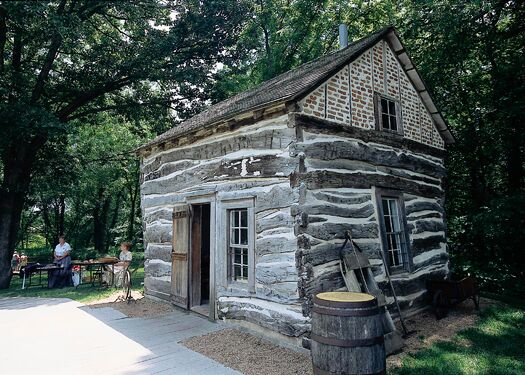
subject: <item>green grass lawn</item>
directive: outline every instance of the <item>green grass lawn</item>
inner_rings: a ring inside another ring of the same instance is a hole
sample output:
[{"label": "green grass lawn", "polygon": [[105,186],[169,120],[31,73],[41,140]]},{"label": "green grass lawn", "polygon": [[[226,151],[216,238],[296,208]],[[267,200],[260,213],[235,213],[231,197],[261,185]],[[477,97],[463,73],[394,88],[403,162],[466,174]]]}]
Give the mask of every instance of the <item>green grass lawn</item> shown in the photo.
[{"label": "green grass lawn", "polygon": [[405,358],[401,367],[394,370],[394,374],[401,375],[431,374],[436,375],[453,375],[457,374],[468,375],[472,374],[495,375],[525,374],[525,310],[511,307],[493,306],[482,312],[480,320],[475,327],[461,331],[449,341],[438,342],[427,348]]},{"label": "green grass lawn", "polygon": [[[68,287],[60,289],[50,289],[34,286],[22,290],[22,279],[15,275],[12,280],[10,288],[6,290],[0,290],[0,298],[5,297],[58,297],[69,298],[81,302],[88,302],[105,298],[118,291],[118,289],[112,288],[103,289],[96,286],[94,287],[89,284],[81,284],[78,288],[72,287]],[[143,289],[142,283],[144,279],[144,268],[142,267],[132,274],[132,289],[139,291]],[[42,279],[47,285],[47,278],[43,273]],[[34,282],[38,283],[38,276],[34,277]]]}]

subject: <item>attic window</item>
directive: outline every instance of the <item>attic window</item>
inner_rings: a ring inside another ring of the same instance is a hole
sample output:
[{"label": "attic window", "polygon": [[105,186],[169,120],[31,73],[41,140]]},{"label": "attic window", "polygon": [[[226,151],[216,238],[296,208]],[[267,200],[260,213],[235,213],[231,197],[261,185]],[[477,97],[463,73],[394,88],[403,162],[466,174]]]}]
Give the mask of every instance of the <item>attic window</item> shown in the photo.
[{"label": "attic window", "polygon": [[402,133],[402,128],[400,119],[400,115],[399,102],[390,98],[377,94],[376,95],[376,118],[377,126],[378,130],[383,130],[391,132]]}]

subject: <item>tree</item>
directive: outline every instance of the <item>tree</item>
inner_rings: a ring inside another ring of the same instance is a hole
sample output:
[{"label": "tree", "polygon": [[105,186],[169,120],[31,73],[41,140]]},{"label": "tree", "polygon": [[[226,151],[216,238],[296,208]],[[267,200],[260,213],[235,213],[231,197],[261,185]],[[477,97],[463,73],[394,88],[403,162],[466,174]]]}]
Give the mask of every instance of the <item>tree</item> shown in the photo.
[{"label": "tree", "polygon": [[182,118],[190,107],[196,109],[206,96],[200,88],[211,79],[209,73],[220,61],[229,57],[231,45],[241,25],[243,11],[235,1],[172,1],[132,0],[124,2],[56,0],[45,2],[20,1],[14,2],[0,1],[0,125],[2,132],[0,143],[1,171],[0,198],[0,288],[8,288],[11,279],[9,262],[15,247],[23,208],[37,160],[43,156],[47,147],[70,132],[77,120],[104,111],[120,112],[136,119],[141,115],[168,121],[175,111]]}]

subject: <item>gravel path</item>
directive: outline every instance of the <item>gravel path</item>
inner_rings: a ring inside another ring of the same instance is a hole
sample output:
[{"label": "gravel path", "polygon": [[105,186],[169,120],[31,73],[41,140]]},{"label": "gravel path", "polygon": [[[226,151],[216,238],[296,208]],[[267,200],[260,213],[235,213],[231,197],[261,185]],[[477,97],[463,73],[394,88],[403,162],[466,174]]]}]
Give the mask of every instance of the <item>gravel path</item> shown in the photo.
[{"label": "gravel path", "polygon": [[190,349],[200,353],[226,366],[239,371],[247,375],[304,375],[312,373],[311,361],[309,356],[275,345],[268,341],[239,330],[233,329],[227,329],[212,333],[203,336],[193,337],[181,343]]}]

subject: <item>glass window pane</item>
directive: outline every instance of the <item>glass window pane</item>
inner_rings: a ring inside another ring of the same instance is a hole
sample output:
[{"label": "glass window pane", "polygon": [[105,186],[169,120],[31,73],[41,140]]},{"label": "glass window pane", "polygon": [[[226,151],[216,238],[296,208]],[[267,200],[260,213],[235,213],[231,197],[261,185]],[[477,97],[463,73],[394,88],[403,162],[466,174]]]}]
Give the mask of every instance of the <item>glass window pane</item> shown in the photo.
[{"label": "glass window pane", "polygon": [[241,266],[235,265],[234,268],[234,280],[239,280],[241,275]]},{"label": "glass window pane", "polygon": [[239,231],[238,229],[234,229],[233,232],[234,233],[233,244],[238,244],[241,242],[239,242],[240,240],[239,235]]},{"label": "glass window pane", "polygon": [[244,276],[243,278],[247,280],[248,276],[248,268],[249,267],[245,266],[243,268],[243,276]]},{"label": "glass window pane", "polygon": [[381,99],[381,112],[384,113],[388,113],[388,103],[386,99],[382,98]]},{"label": "glass window pane", "polygon": [[392,217],[393,227],[393,231],[397,232],[401,231],[400,224],[398,209],[398,204],[396,200],[390,198],[389,202],[390,210]]},{"label": "glass window pane", "polygon": [[248,225],[247,220],[248,222],[247,217],[248,215],[247,210],[242,210],[240,211],[241,215],[241,226],[243,227],[247,227]]},{"label": "glass window pane", "polygon": [[385,129],[390,129],[389,121],[389,117],[388,115],[383,113],[382,116],[382,127]]},{"label": "glass window pane", "polygon": [[236,248],[234,250],[234,263],[236,263],[240,264],[242,260],[242,249]]},{"label": "glass window pane", "polygon": [[395,116],[390,116],[390,129],[396,131],[397,131],[397,120]]},{"label": "glass window pane", "polygon": [[241,244],[246,245],[248,244],[248,229],[240,229],[241,233]]},{"label": "glass window pane", "polygon": [[394,116],[396,115],[395,102],[393,101],[389,101],[389,113],[390,115],[394,115]]}]

